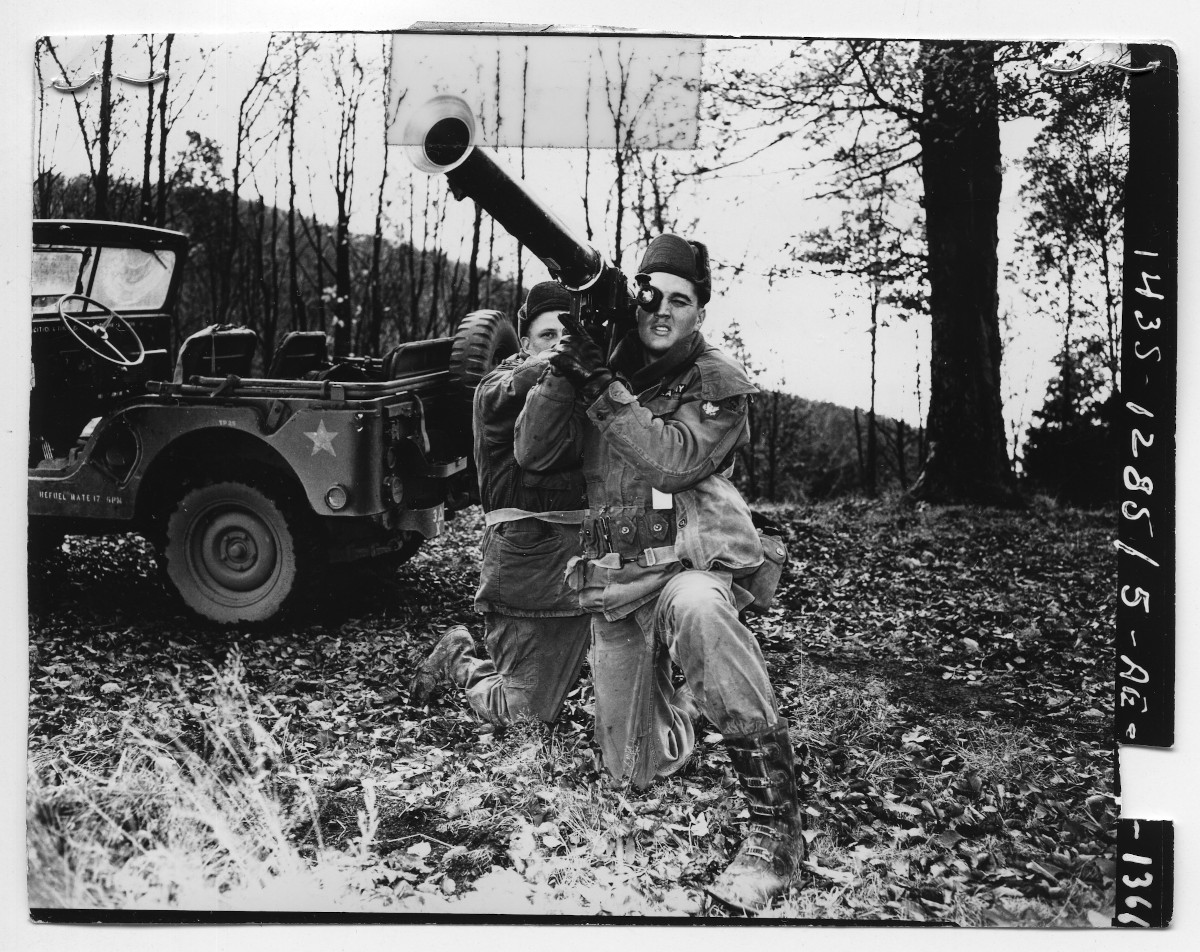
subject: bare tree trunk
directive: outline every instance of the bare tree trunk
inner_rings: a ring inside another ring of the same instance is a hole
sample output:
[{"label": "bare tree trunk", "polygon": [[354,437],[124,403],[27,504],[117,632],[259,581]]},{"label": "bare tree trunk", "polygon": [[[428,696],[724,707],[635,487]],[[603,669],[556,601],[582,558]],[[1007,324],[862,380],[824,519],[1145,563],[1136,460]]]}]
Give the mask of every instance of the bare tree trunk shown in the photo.
[{"label": "bare tree trunk", "polygon": [[481,241],[482,221],[482,208],[476,203],[472,229],[471,248],[468,269],[468,286],[467,307],[468,311],[473,311],[479,308],[480,292],[480,278],[478,262]]},{"label": "bare tree trunk", "polygon": [[35,162],[36,174],[34,200],[34,216],[42,218],[59,217],[52,213],[51,206],[55,175],[47,164],[47,155],[43,146],[43,132],[45,112],[45,81],[42,69],[43,50],[49,43],[48,38],[38,38],[35,44],[35,69],[37,77],[37,89],[38,99],[35,144],[36,151]]},{"label": "bare tree trunk", "polygon": [[1001,163],[997,91],[990,43],[923,41],[925,119],[920,126],[928,249],[931,325],[931,394],[928,424],[931,452],[911,495],[918,499],[1010,505],[1020,502],[1007,453],[1000,392],[1001,351],[997,294],[997,222],[1001,183]]},{"label": "bare tree trunk", "polygon": [[[253,251],[257,292],[260,302],[259,326],[264,366],[268,368],[273,357],[281,315],[278,255],[278,212],[272,205],[270,235],[267,231],[265,199],[260,195],[256,205],[256,220],[257,224],[256,245]],[[247,324],[251,320],[247,314]]]},{"label": "bare tree trunk", "polygon": [[461,260],[456,259],[449,279],[449,296],[445,313],[446,318],[445,329],[448,335],[454,327],[454,317],[458,312],[460,296],[462,292],[462,264]]},{"label": "bare tree trunk", "polygon": [[614,131],[616,146],[614,150],[615,180],[615,202],[614,245],[613,264],[620,269],[622,257],[623,229],[625,196],[625,167],[627,158],[622,141],[622,118],[627,88],[622,75],[618,109],[614,115]]},{"label": "bare tree trunk", "polygon": [[228,231],[225,265],[220,278],[220,297],[218,303],[218,322],[224,323],[228,321],[231,304],[230,292],[234,277],[233,268],[238,254],[240,238],[240,195],[244,149],[253,119],[247,112],[257,91],[266,81],[267,66],[271,48],[269,44],[253,81],[240,101],[237,119],[235,153],[232,171],[232,183],[229,208]]},{"label": "bare tree trunk", "polygon": [[653,207],[654,215],[655,234],[662,234],[667,230],[666,213],[667,200],[661,188],[658,176],[658,170],[660,158],[659,154],[654,154],[651,163],[651,187],[654,203]]},{"label": "bare tree trunk", "polygon": [[590,243],[593,239],[593,230],[591,221],[590,198],[591,159],[590,138],[590,104],[592,89],[592,80],[589,72],[585,104],[585,116],[587,120],[585,124],[585,148],[584,153],[585,163],[583,193],[582,197],[586,240]]},{"label": "bare tree trunk", "polygon": [[[139,221],[143,224],[153,224],[153,208],[151,178],[151,171],[153,159],[153,141],[155,98],[154,83],[148,83],[146,89],[147,99],[146,123],[144,132],[143,171],[140,198]],[[154,75],[155,52],[153,34],[146,34],[148,57],[149,77]]]},{"label": "bare tree trunk", "polygon": [[607,82],[606,97],[614,132],[615,205],[614,266],[621,267],[626,197],[626,178],[638,149],[634,142],[633,133],[637,118],[646,101],[632,107],[629,101],[629,79],[633,53],[626,59],[621,59],[621,45],[617,43],[617,87],[615,104],[611,82]]},{"label": "bare tree trunk", "polygon": [[350,206],[347,191],[339,189],[337,193],[337,215],[335,225],[334,279],[335,285],[335,296],[333,307],[335,317],[334,342],[334,354],[339,357],[348,355],[351,349],[353,308],[350,266],[350,236],[349,232]]},{"label": "bare tree trunk", "polygon": [[155,224],[160,227],[165,227],[167,218],[166,214],[169,185],[166,168],[168,131],[168,93],[170,82],[171,56],[175,33],[168,33],[165,38],[163,68],[164,74],[159,95],[158,107],[159,144],[157,162],[157,175],[158,181],[154,219]]},{"label": "bare tree trunk", "polygon": [[315,286],[318,290],[317,319],[317,329],[329,334],[326,317],[327,307],[323,290],[326,286],[324,277],[326,262],[323,247],[322,227],[314,211],[311,217],[312,221],[312,233],[310,237],[310,244],[314,246],[316,271],[315,278]]},{"label": "bare tree trunk", "polygon": [[[520,173],[523,180],[525,178],[526,170],[525,140],[526,136],[528,85],[529,49],[527,44],[524,48],[524,56],[522,76],[522,102],[520,140]],[[523,268],[523,258],[524,246],[518,241],[517,251],[516,287],[513,294],[519,301],[522,297],[524,279]]]},{"label": "bare tree trunk", "polygon": [[485,277],[485,286],[484,303],[486,307],[492,307],[495,276],[495,224],[494,219],[489,219],[488,258],[488,265]]},{"label": "bare tree trunk", "polygon": [[106,219],[110,215],[109,178],[111,155],[112,81],[112,57],[113,35],[105,36],[101,83],[99,146],[99,159],[95,180],[95,218]]},{"label": "bare tree trunk", "polygon": [[1107,341],[1106,366],[1109,372],[1111,385],[1114,393],[1119,389],[1120,359],[1118,335],[1120,319],[1110,273],[1110,259],[1108,243],[1106,239],[1100,243],[1101,266],[1105,291],[1105,310]]},{"label": "bare tree trunk", "polygon": [[865,488],[868,495],[873,498],[877,495],[877,461],[878,455],[876,425],[877,346],[879,289],[877,285],[873,285],[870,324],[870,403],[867,420],[867,444],[865,482]]},{"label": "bare tree trunk", "polygon": [[[489,308],[494,306],[493,298],[496,273],[495,248],[495,221],[489,215],[488,258],[487,271],[485,279],[484,305]],[[495,135],[498,143],[503,120],[503,115],[500,105],[501,75],[501,56],[497,50],[494,100],[496,119]],[[518,241],[518,255],[522,247]],[[519,305],[515,304],[511,310],[515,311]]]},{"label": "bare tree trunk", "polygon": [[389,107],[388,92],[390,73],[390,59],[387,48],[388,42],[385,38],[383,54],[384,67],[382,76],[383,138],[382,172],[377,197],[369,274],[369,327],[366,341],[360,343],[359,351],[365,354],[380,355],[384,307],[384,298],[382,286],[383,224],[386,185],[389,171],[390,146],[388,132]]},{"label": "bare tree trunk", "polygon": [[253,319],[257,324],[265,356],[273,347],[275,327],[272,296],[268,287],[264,257],[266,253],[266,220],[265,201],[261,195],[255,205],[254,221],[256,228],[253,249],[248,249],[252,255],[252,260],[256,293],[259,303],[256,315],[246,315],[245,323],[250,327]]},{"label": "bare tree trunk", "polygon": [[922,406],[921,390],[922,382],[922,364],[920,359],[919,342],[916,346],[918,357],[915,364],[916,387],[915,392],[917,402],[917,418],[918,422],[917,435],[917,460],[918,472],[924,467],[926,456],[924,417]]},{"label": "bare tree trunk", "polygon": [[1062,408],[1062,424],[1067,427],[1074,422],[1077,416],[1075,404],[1076,400],[1073,383],[1074,360],[1071,350],[1071,333],[1073,329],[1074,309],[1074,268],[1070,261],[1070,250],[1064,253],[1066,271],[1065,278],[1067,297],[1067,305],[1063,331],[1062,362],[1060,373]]},{"label": "bare tree trunk", "polygon": [[292,34],[293,58],[293,81],[287,114],[288,138],[287,153],[288,181],[287,242],[289,303],[293,329],[302,331],[307,330],[307,319],[304,302],[299,289],[298,270],[298,256],[296,238],[296,194],[297,190],[295,172],[295,136],[300,88],[300,48],[297,34]]},{"label": "bare tree trunk", "polygon": [[426,321],[422,335],[425,340],[433,337],[438,321],[441,292],[442,272],[446,257],[440,250],[435,248],[433,255],[433,261],[430,278],[430,298]]},{"label": "bare tree trunk", "polygon": [[350,219],[352,204],[357,136],[357,114],[362,94],[363,71],[356,54],[356,49],[352,45],[350,56],[350,76],[342,76],[343,63],[335,59],[335,83],[339,104],[339,120],[334,184],[337,212],[335,227],[335,292],[334,311],[336,316],[334,335],[334,355],[345,356],[352,350],[354,309],[351,270]]},{"label": "bare tree trunk", "polygon": [[382,267],[383,245],[382,226],[384,202],[384,190],[388,173],[388,155],[387,136],[385,135],[383,167],[376,210],[375,225],[372,240],[371,264],[369,274],[370,304],[370,314],[369,329],[365,345],[360,347],[361,352],[376,355],[381,354],[381,338],[383,322],[384,300],[382,285]]},{"label": "bare tree trunk", "polygon": [[[278,208],[272,204],[271,213],[270,256],[271,265],[272,319],[270,336],[263,341],[264,370],[269,367],[274,355],[276,335],[283,318],[282,295],[282,286],[280,278],[279,249],[279,235],[280,217]],[[276,171],[274,194],[278,195],[278,171]]]},{"label": "bare tree trunk", "polygon": [[418,255],[414,240],[415,190],[415,179],[410,178],[410,201],[409,206],[410,224],[409,259],[410,265],[410,294],[409,339],[417,339],[420,322],[421,302],[426,279],[430,216],[429,201],[430,181],[425,179],[425,201],[421,247]]},{"label": "bare tree trunk", "polygon": [[433,241],[433,261],[430,278],[430,299],[427,318],[423,336],[426,339],[433,337],[437,324],[441,299],[443,270],[448,256],[440,249],[440,238],[446,215],[446,201],[438,201],[437,206],[438,214],[434,224]]},{"label": "bare tree trunk", "polygon": [[902,490],[906,490],[908,486],[907,461],[906,457],[907,449],[907,428],[905,422],[901,419],[896,421],[895,452],[897,477]]},{"label": "bare tree trunk", "polygon": [[865,482],[865,467],[861,428],[859,416],[859,408],[856,406],[853,411],[853,420],[855,433],[858,468],[860,476],[860,483]]},{"label": "bare tree trunk", "polygon": [[[75,112],[88,164],[89,181],[95,194],[97,183],[97,169],[93,152],[95,144],[88,132],[81,100],[79,96],[73,94],[71,98]],[[66,70],[49,36],[45,36],[41,39],[63,77],[64,81],[69,81]]]},{"label": "bare tree trunk", "polygon": [[771,393],[771,421],[769,431],[768,454],[768,498],[772,501],[777,501],[778,444],[779,440],[779,391],[774,389]]}]

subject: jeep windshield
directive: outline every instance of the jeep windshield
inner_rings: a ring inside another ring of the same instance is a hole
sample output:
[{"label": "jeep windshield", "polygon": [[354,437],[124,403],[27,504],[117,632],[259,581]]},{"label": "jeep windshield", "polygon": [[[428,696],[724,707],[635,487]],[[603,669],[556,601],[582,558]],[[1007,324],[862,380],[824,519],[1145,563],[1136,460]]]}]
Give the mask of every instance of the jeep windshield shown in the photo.
[{"label": "jeep windshield", "polygon": [[[59,246],[35,246],[33,255],[32,300],[34,313],[53,313],[63,294],[82,294],[94,299],[122,314],[162,310],[169,292],[176,259],[174,250],[121,247]],[[77,300],[70,309],[77,314],[85,306]],[[90,305],[82,312],[99,311]]]}]

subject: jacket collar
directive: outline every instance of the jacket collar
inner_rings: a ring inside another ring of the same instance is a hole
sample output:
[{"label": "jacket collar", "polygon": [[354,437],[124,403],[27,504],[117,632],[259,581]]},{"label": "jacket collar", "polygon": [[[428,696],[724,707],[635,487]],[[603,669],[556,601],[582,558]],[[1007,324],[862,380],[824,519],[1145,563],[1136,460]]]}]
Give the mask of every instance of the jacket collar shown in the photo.
[{"label": "jacket collar", "polygon": [[624,336],[613,352],[609,367],[629,380],[631,391],[638,394],[677,375],[681,371],[694,363],[708,345],[699,330],[677,342],[665,353],[657,357],[651,357],[642,344],[635,329]]}]

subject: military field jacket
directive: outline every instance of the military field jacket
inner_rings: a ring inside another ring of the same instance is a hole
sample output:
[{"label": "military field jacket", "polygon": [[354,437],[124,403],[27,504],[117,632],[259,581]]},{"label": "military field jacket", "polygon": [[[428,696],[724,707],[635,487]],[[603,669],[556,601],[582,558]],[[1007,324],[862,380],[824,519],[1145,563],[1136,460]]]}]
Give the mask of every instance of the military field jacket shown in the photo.
[{"label": "military field jacket", "polygon": [[[546,372],[530,393],[516,427],[515,452],[519,464],[527,471],[552,471],[582,458],[590,516],[584,527],[587,560],[574,566],[573,583],[579,589],[583,605],[612,619],[623,617],[650,600],[674,573],[691,568],[729,572],[735,575],[763,563],[763,550],[745,501],[727,477],[736,450],[749,441],[748,399],[756,390],[741,366],[720,351],[706,344],[697,358],[636,395],[618,380],[585,409],[566,379]],[[661,566],[636,556],[639,551],[673,543],[680,561]],[[606,551],[620,551],[621,568],[597,566],[595,557]]]},{"label": "military field jacket", "polygon": [[[525,360],[519,356],[504,361],[478,384],[473,403],[474,453],[484,511],[513,507],[535,512],[578,509],[584,507],[584,480],[578,462],[566,460],[537,472],[522,471],[514,456],[514,425],[529,393],[546,364]],[[536,519],[522,519],[486,528],[483,539],[480,586],[475,599],[476,611],[521,616],[568,616],[581,614],[578,596],[567,584],[564,577],[568,561],[580,551],[578,526],[550,524]]]}]

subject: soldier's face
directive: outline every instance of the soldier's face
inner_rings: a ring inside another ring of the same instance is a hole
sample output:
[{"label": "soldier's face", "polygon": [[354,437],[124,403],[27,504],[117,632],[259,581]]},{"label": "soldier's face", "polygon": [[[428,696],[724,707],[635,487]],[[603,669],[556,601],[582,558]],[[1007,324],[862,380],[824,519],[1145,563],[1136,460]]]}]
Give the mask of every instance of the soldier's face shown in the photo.
[{"label": "soldier's face", "polygon": [[568,313],[566,310],[541,312],[527,327],[528,335],[521,338],[522,348],[531,357],[536,357],[547,352],[556,345],[563,334],[563,327],[560,319]]},{"label": "soldier's face", "polygon": [[701,326],[705,315],[704,309],[699,303],[694,286],[691,281],[665,272],[651,272],[648,276],[650,284],[662,292],[662,300],[657,310],[652,312],[639,308],[637,314],[639,338],[646,349],[653,354],[662,354],[669,350],[676,342],[689,336]]}]

